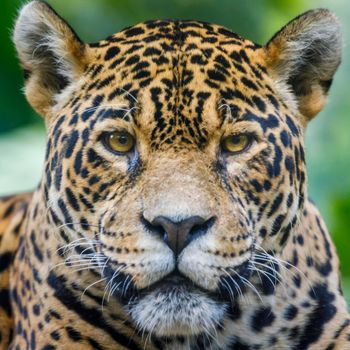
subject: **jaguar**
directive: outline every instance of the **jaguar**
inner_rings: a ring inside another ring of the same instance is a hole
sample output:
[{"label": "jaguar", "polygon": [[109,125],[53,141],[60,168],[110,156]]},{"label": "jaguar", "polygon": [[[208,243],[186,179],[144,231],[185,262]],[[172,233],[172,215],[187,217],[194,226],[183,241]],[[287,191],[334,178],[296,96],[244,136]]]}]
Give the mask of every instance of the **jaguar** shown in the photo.
[{"label": "jaguar", "polygon": [[97,43],[85,44],[70,26],[44,1],[30,1],[20,11],[12,35],[25,78],[25,95],[31,106],[44,118],[47,130],[47,148],[42,178],[35,191],[1,198],[0,207],[0,348],[13,350],[94,349],[133,349],[336,350],[350,349],[349,315],[341,287],[337,254],[324,222],[308,194],[304,147],[304,136],[307,125],[324,106],[331,83],[341,59],[342,42],[339,23],[334,14],[325,9],[310,10],[288,23],[264,45],[258,45],[221,26],[193,20],[156,20],[134,25]]}]

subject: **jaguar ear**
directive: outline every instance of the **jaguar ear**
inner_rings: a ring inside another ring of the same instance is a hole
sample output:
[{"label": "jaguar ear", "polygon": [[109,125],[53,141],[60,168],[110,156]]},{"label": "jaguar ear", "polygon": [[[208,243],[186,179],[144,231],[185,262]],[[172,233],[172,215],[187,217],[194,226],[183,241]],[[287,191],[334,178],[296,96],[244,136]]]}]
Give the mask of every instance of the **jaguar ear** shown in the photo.
[{"label": "jaguar ear", "polygon": [[81,75],[85,66],[85,54],[86,46],[78,37],[70,26],[47,4],[41,1],[32,1],[24,6],[20,12],[14,28],[13,38],[20,61],[23,68],[26,81],[25,84],[25,93],[29,102],[36,111],[45,116],[50,115],[51,108],[56,103],[56,98],[67,86]]},{"label": "jaguar ear", "polygon": [[315,9],[307,12],[295,18],[274,35],[272,39],[266,44],[265,49],[268,69],[277,82],[281,82],[281,89],[287,85],[288,90],[292,93],[294,102],[296,100],[299,112],[303,119],[303,124],[306,124],[310,120],[324,107],[333,76],[341,60],[342,42],[339,23],[335,15],[325,9]]}]

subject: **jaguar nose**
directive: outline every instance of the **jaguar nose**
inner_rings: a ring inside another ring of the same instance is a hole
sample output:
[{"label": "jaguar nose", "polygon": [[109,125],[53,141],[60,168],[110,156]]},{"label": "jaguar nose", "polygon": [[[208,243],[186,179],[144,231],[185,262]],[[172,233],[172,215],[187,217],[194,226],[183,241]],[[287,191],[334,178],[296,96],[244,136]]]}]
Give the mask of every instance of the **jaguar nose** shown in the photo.
[{"label": "jaguar nose", "polygon": [[152,231],[157,233],[171,249],[177,257],[187,245],[197,238],[206,234],[211,226],[213,225],[215,218],[213,217],[207,220],[199,216],[193,216],[180,221],[175,221],[167,217],[163,216],[157,216],[148,226]]}]

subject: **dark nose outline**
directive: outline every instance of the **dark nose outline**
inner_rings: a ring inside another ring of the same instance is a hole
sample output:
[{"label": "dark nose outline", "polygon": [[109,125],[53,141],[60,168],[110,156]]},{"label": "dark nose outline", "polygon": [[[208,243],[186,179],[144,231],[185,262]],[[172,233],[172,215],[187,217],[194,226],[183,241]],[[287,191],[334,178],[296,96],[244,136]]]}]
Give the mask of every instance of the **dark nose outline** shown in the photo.
[{"label": "dark nose outline", "polygon": [[147,225],[149,229],[158,234],[170,248],[177,257],[187,245],[195,239],[206,234],[209,229],[213,224],[215,220],[214,216],[208,220],[206,220],[199,216],[193,216],[177,222],[167,217],[163,216],[157,216],[152,222]]}]

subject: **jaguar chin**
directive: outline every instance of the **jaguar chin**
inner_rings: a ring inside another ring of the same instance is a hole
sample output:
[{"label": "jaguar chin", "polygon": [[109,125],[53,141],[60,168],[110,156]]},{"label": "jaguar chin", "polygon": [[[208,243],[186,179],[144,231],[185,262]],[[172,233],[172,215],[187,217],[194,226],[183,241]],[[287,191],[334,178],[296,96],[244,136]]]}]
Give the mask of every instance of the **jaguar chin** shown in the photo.
[{"label": "jaguar chin", "polygon": [[187,279],[178,274],[172,274],[149,288],[144,289],[127,304],[126,309],[131,318],[139,329],[153,335],[160,337],[185,336],[196,336],[202,334],[211,334],[219,327],[225,316],[227,310],[227,306],[225,302],[206,292],[195,286]]}]

